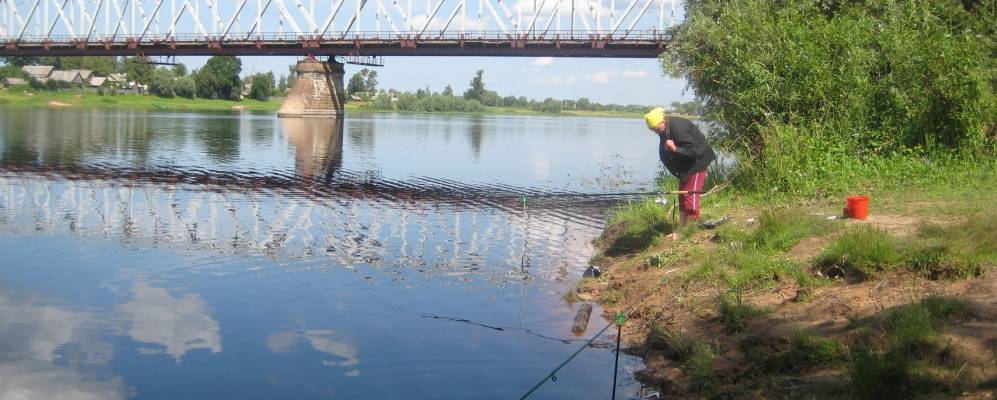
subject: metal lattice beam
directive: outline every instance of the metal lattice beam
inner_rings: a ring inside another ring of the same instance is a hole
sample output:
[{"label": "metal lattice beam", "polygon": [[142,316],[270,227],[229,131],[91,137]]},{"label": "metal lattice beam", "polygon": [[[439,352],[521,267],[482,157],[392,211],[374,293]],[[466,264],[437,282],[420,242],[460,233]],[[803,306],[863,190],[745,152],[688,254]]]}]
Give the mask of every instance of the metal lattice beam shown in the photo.
[{"label": "metal lattice beam", "polygon": [[[339,55],[354,54],[377,55],[468,55],[653,57],[661,51],[668,39],[666,26],[673,26],[677,0],[631,0],[618,10],[616,0],[478,0],[392,0],[390,5],[380,0],[368,8],[368,0],[335,0],[327,2],[285,0],[0,0],[0,55],[196,55],[219,54],[252,55],[289,54]],[[381,21],[387,22],[388,29],[381,30]]]}]

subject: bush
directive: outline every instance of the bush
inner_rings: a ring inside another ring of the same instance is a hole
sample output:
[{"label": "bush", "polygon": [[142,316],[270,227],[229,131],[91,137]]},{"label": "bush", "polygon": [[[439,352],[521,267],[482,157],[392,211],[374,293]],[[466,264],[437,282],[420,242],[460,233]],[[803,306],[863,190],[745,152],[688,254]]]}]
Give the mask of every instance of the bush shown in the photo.
[{"label": "bush", "polygon": [[96,91],[97,95],[100,96],[104,96],[105,92],[103,87],[98,87]]},{"label": "bush", "polygon": [[149,91],[150,93],[159,97],[170,98],[174,97],[174,83],[175,77],[172,69],[160,68],[153,72],[149,82]]},{"label": "bush", "polygon": [[177,96],[190,99],[194,98],[196,91],[195,82],[191,76],[184,76],[177,79],[174,84],[174,92]]},{"label": "bush", "polygon": [[275,89],[273,74],[271,71],[265,74],[255,74],[250,79],[250,90],[249,94],[250,98],[261,101],[266,101],[274,93]]},{"label": "bush", "polygon": [[739,186],[813,196],[839,193],[887,174],[903,183],[902,175],[937,167],[921,158],[944,160],[955,149],[961,156],[985,160],[994,149],[993,135],[997,110],[997,89],[993,71],[997,70],[997,58],[993,58],[995,7],[977,1],[887,0],[878,1],[744,0],[704,0],[686,3],[685,21],[675,29],[672,43],[661,57],[664,70],[686,78],[707,109],[706,117],[717,122],[716,138],[746,162],[739,163],[735,181]]}]

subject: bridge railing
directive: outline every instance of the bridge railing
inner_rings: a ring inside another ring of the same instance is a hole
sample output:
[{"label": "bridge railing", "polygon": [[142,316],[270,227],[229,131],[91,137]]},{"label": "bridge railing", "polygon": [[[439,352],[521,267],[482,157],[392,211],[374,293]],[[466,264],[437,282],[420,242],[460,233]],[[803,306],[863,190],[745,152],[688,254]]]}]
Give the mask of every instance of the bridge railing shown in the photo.
[{"label": "bridge railing", "polygon": [[366,41],[388,40],[445,41],[475,40],[482,41],[533,40],[607,40],[615,42],[636,41],[658,41],[667,39],[669,33],[655,29],[646,29],[628,32],[616,32],[608,30],[589,32],[570,31],[522,32],[485,31],[469,32],[426,32],[422,34],[417,33],[385,31],[353,31],[348,33],[319,35],[290,32],[238,33],[230,34],[225,36],[193,34],[149,35],[140,38],[128,37],[120,35],[83,37],[67,35],[56,35],[46,36],[26,35],[20,38],[0,38],[1,42],[22,45],[36,45],[69,43],[106,44],[126,44],[130,43],[147,44],[164,43],[229,42],[236,43],[262,41],[267,42],[291,42],[314,41],[324,42],[361,40]]}]

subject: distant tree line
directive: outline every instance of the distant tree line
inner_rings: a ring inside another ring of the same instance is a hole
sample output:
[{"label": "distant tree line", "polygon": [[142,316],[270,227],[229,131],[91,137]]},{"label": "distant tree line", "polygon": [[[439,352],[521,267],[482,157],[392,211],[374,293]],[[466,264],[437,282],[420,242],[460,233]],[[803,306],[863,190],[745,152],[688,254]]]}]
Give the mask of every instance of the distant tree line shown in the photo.
[{"label": "distant tree line", "polygon": [[[574,100],[562,100],[547,98],[543,100],[529,99],[523,96],[499,96],[497,92],[486,89],[483,77],[484,71],[478,70],[461,96],[455,95],[453,88],[448,85],[441,93],[434,92],[429,89],[418,89],[415,93],[392,90],[381,90],[371,104],[372,108],[389,110],[431,112],[471,112],[484,111],[486,106],[518,108],[530,109],[535,111],[556,114],[566,110],[593,111],[612,111],[637,113],[644,112],[651,107],[637,104],[625,105],[596,103],[586,98]],[[361,70],[351,78],[349,87],[369,89],[361,84],[363,80]],[[684,107],[693,107],[685,103],[672,103],[680,104]],[[686,111],[676,111],[685,114],[694,114]]]},{"label": "distant tree line", "polygon": [[[51,65],[58,70],[81,69],[90,70],[103,77],[113,73],[124,73],[128,81],[147,87],[149,94],[165,98],[175,97],[236,100],[247,97],[262,101],[274,96],[285,94],[289,85],[287,77],[282,75],[278,85],[272,72],[254,74],[243,79],[239,77],[242,71],[241,61],[237,57],[225,56],[215,56],[210,58],[203,67],[189,72],[184,64],[180,63],[167,67],[157,67],[142,59],[136,58],[101,57],[5,57],[2,61],[6,62],[0,69],[0,78],[14,77],[28,80],[33,88],[41,90],[56,90],[70,87],[70,83],[53,80],[49,80],[43,83],[30,79],[20,67],[27,65]],[[292,76],[296,75],[292,66],[291,70]]]}]

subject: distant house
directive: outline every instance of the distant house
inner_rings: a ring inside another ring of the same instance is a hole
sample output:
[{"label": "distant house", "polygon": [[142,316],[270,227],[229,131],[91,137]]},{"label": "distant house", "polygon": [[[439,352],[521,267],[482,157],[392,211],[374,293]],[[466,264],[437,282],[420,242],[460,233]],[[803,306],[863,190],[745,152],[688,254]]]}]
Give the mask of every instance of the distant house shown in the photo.
[{"label": "distant house", "polygon": [[55,70],[49,75],[48,79],[80,85],[88,83],[88,81],[84,80],[81,76],[79,72],[75,71],[69,71]]},{"label": "distant house", "polygon": [[95,88],[102,87],[106,87],[109,83],[109,79],[106,77],[99,77],[95,76],[90,78],[89,83],[90,87]]},{"label": "distant house", "polygon": [[74,72],[79,73],[79,74],[81,78],[84,82],[89,82],[92,77],[95,76],[92,70],[76,69],[72,69],[74,70],[68,70],[68,72]]},{"label": "distant house", "polygon": [[27,85],[29,81],[22,79],[18,78],[14,78],[8,77],[9,78],[5,78],[3,83],[4,87],[8,87],[20,85]]},{"label": "distant house", "polygon": [[127,79],[125,74],[121,73],[112,73],[107,76],[109,83],[118,85],[122,85],[127,84]]},{"label": "distant house", "polygon": [[29,77],[40,81],[44,81],[48,79],[54,70],[54,66],[38,65],[30,65],[26,66],[23,66],[22,69]]}]

